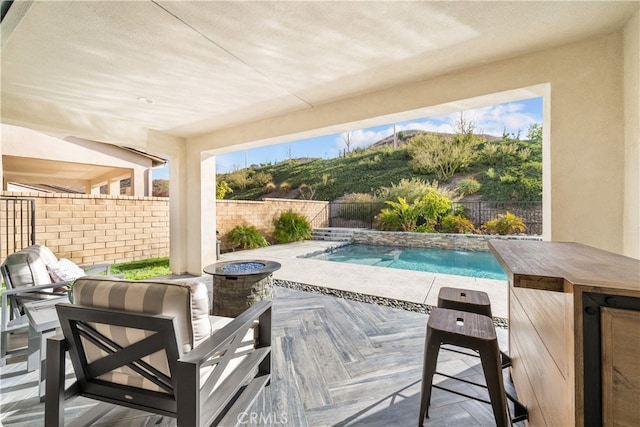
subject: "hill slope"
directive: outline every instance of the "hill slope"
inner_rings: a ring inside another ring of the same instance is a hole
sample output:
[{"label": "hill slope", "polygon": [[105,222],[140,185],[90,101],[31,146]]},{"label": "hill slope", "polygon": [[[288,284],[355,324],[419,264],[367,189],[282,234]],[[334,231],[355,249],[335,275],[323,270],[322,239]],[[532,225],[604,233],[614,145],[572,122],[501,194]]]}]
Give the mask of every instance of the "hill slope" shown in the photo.
[{"label": "hill slope", "polygon": [[[404,179],[418,178],[424,181],[436,180],[435,174],[422,174],[414,172],[410,165],[407,143],[411,136],[422,132],[407,131],[402,137],[398,148],[392,149],[393,137],[382,140],[366,149],[356,149],[349,156],[330,159],[308,159],[288,160],[275,164],[256,166],[217,176],[218,182],[225,181],[233,190],[226,198],[242,200],[255,200],[265,197],[300,198],[331,201],[350,193],[365,193],[374,194],[380,187],[388,187]],[[465,169],[455,174],[448,182],[440,184],[453,190],[463,178],[473,176],[484,185],[476,197],[495,200],[541,200],[541,182],[541,144],[539,140],[521,141],[506,137],[500,138],[492,137],[475,147],[474,161]]]}]

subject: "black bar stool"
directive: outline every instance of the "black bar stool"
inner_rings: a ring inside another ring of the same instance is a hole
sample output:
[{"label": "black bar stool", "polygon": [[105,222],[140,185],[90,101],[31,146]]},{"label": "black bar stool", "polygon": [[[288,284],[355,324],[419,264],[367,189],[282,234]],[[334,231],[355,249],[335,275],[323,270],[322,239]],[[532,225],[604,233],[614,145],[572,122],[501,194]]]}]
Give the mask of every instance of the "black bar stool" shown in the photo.
[{"label": "black bar stool", "polygon": [[500,352],[493,322],[490,317],[469,312],[440,308],[433,308],[428,318],[424,358],[419,425],[422,426],[429,407],[432,387],[442,388],[433,384],[433,376],[436,372],[436,368],[439,349],[442,344],[449,344],[473,350],[479,353],[488,390],[493,411],[497,426],[504,427],[510,424],[502,375]]}]

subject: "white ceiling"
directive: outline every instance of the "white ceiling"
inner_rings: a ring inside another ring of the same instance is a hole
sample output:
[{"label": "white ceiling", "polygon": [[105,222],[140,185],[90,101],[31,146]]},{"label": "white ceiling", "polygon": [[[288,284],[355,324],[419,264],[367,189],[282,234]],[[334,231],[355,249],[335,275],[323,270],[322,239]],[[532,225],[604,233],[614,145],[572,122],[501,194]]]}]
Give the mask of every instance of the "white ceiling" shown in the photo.
[{"label": "white ceiling", "polygon": [[566,43],[621,28],[639,7],[639,1],[449,2],[326,2],[110,1],[37,1],[14,3],[2,23],[1,80],[2,122],[55,132],[110,141],[103,129],[118,127],[131,130],[132,139],[150,130],[184,138],[206,134],[215,130],[315,106],[385,88]]}]

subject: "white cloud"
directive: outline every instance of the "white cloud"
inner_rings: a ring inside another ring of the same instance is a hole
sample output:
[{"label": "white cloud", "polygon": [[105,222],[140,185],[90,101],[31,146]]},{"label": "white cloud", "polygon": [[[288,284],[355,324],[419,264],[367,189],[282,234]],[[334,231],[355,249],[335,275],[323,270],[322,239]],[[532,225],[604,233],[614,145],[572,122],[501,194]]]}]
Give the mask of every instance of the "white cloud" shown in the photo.
[{"label": "white cloud", "polygon": [[[480,108],[462,112],[463,117],[474,124],[476,133],[482,133],[501,137],[504,132],[524,137],[530,125],[539,122],[534,115],[525,111],[525,104],[516,102]],[[397,132],[409,130],[419,130],[432,132],[451,133],[457,131],[457,124],[460,118],[460,112],[429,118],[424,120],[398,124],[395,128]],[[366,130],[360,130],[352,131],[351,138],[351,149],[358,147],[366,147],[389,136],[394,132],[392,123],[388,128],[376,131]],[[336,136],[335,143],[340,151],[346,148],[342,134]]]}]

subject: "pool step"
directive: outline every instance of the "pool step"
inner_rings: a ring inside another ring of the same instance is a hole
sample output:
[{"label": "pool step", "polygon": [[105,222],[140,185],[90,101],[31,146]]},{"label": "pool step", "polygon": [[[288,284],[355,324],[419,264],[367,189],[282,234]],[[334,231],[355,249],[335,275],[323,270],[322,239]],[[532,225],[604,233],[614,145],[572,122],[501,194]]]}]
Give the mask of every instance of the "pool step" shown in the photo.
[{"label": "pool step", "polygon": [[343,242],[349,242],[353,239],[353,234],[356,229],[346,228],[317,228],[312,231],[312,240],[334,241]]}]

